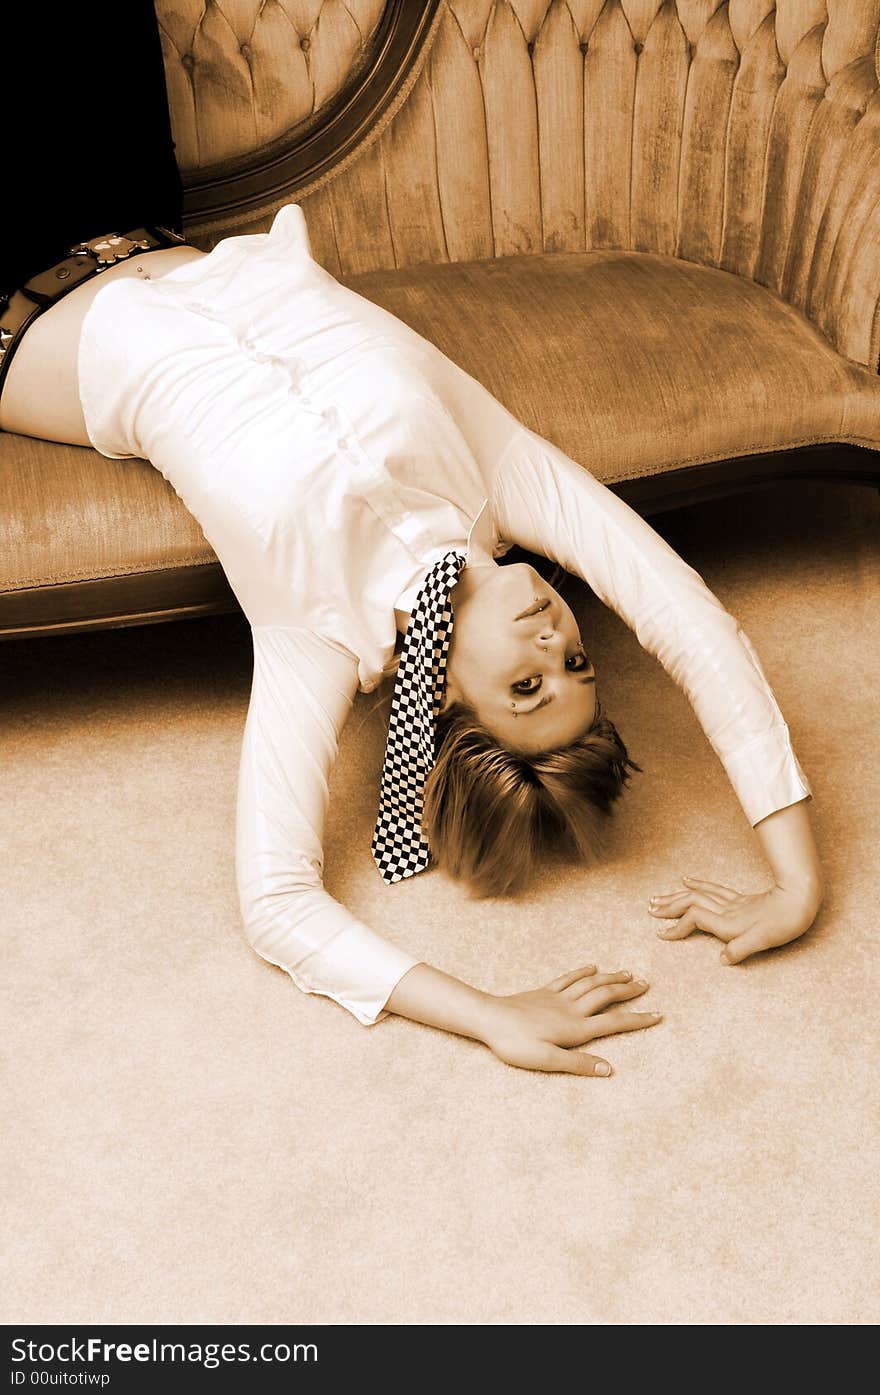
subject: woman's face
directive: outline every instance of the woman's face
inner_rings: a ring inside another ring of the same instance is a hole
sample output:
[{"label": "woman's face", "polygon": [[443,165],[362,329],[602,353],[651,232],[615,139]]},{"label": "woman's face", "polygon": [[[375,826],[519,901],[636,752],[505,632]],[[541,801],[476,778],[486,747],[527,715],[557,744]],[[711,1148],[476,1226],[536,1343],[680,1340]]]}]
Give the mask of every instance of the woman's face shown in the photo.
[{"label": "woman's face", "polygon": [[560,595],[527,563],[500,566],[495,563],[465,568],[451,594],[454,619],[443,706],[462,699],[474,709],[483,725],[504,745],[523,754],[536,754],[569,744],[593,725],[597,709],[594,667],[584,651],[575,617]]}]

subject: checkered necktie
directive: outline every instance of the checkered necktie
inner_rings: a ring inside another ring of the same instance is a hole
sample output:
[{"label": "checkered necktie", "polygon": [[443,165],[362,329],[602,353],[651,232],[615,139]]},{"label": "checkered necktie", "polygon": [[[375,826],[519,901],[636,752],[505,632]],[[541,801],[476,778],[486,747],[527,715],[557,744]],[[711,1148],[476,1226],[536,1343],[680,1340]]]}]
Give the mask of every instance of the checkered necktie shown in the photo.
[{"label": "checkered necktie", "polygon": [[466,562],[466,556],[450,550],[433,566],[417,596],[401,652],[392,701],[381,785],[379,814],[372,842],[373,855],[384,881],[391,883],[414,875],[428,867],[432,855],[421,830],[424,784],[434,764],[435,724],[443,698],[446,666],[454,618],[449,594]]}]

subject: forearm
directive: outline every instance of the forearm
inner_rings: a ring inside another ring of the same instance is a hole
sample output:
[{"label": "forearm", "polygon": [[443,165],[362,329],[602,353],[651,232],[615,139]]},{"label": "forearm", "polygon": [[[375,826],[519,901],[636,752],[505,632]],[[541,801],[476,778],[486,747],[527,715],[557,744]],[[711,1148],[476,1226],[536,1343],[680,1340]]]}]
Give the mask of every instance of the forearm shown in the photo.
[{"label": "forearm", "polygon": [[419,962],[405,973],[384,1005],[388,1011],[452,1033],[484,1041],[497,1001],[494,997],[424,962]]},{"label": "forearm", "polygon": [[777,885],[800,895],[817,911],[824,893],[823,877],[808,811],[806,799],[775,811],[756,825],[755,830]]}]

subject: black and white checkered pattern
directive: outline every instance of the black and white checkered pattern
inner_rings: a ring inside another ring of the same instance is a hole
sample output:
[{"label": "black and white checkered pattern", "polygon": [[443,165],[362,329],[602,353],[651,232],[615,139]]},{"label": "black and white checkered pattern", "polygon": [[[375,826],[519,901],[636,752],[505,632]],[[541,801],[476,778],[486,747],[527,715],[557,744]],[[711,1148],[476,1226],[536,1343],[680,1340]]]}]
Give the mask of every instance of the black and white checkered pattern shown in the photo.
[{"label": "black and white checkered pattern", "polygon": [[391,883],[414,875],[428,867],[432,854],[421,830],[424,784],[434,762],[435,725],[442,701],[453,620],[450,592],[467,560],[464,555],[450,550],[433,566],[417,596],[402,649],[392,702],[381,785],[379,814],[372,842],[373,855],[384,881]]}]

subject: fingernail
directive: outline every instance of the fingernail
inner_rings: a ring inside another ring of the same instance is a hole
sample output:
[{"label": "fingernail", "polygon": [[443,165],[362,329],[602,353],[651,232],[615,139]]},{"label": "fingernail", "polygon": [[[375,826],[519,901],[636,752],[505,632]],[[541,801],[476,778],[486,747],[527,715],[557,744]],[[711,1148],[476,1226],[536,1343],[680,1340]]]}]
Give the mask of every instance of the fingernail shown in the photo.
[{"label": "fingernail", "polygon": [[624,971],[622,975],[624,981],[630,981],[632,978],[632,974],[628,971]]},{"label": "fingernail", "polygon": [[600,1076],[609,1076],[611,1073],[611,1068],[609,1064],[605,1062],[599,1062],[595,1069],[595,1073]]},{"label": "fingernail", "polygon": [[643,1012],[638,1012],[637,1015],[642,1015],[648,1018],[657,1019],[661,1018],[662,1014],[658,1012],[652,1011],[647,1011]]},{"label": "fingernail", "polygon": [[633,986],[643,988],[647,988],[648,985],[646,981],[638,979],[633,981]]}]

